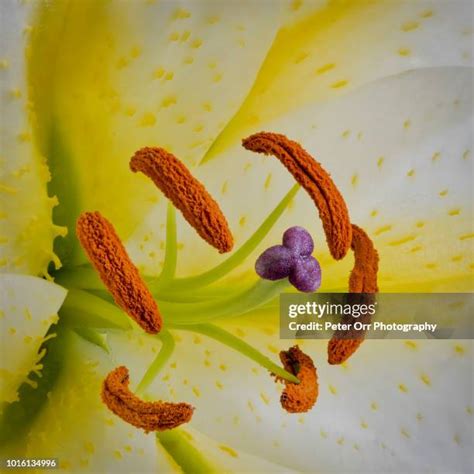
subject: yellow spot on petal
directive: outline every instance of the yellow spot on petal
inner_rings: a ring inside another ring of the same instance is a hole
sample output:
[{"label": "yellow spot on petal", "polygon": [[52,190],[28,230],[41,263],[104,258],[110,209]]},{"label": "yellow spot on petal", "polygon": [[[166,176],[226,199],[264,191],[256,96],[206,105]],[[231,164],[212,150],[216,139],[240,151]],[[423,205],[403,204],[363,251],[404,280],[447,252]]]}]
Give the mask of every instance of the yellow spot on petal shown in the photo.
[{"label": "yellow spot on petal", "polygon": [[117,61],[116,65],[117,69],[123,69],[127,67],[130,62],[130,61],[128,58],[124,57],[120,57]]},{"label": "yellow spot on petal", "polygon": [[370,408],[374,411],[377,411],[378,409],[378,404],[376,402],[372,402],[370,406],[372,407]]},{"label": "yellow spot on petal", "polygon": [[9,65],[9,64],[8,60],[4,59],[1,59],[0,62],[0,70],[4,70],[8,69]]},{"label": "yellow spot on petal", "polygon": [[337,393],[337,388],[330,384],[329,383],[328,388],[329,390],[332,395],[336,395]]},{"label": "yellow spot on petal", "polygon": [[433,10],[426,10],[420,13],[420,17],[425,18],[429,18],[433,16],[434,14]]},{"label": "yellow spot on petal", "polygon": [[408,392],[408,388],[403,384],[399,384],[398,387],[401,392],[406,393]]},{"label": "yellow spot on petal", "polygon": [[405,32],[409,32],[415,30],[420,26],[419,22],[415,21],[410,21],[405,23],[401,26],[401,30]]},{"label": "yellow spot on petal", "polygon": [[348,85],[348,80],[339,80],[341,81],[337,81],[333,83],[332,83],[330,87],[334,89],[337,89],[342,88]]},{"label": "yellow spot on petal", "polygon": [[345,440],[344,441],[344,437],[339,437],[341,438],[338,438],[336,442],[337,442],[337,444],[342,446],[343,445]]},{"label": "yellow spot on petal", "polygon": [[185,19],[190,17],[191,15],[192,14],[188,11],[182,8],[178,8],[173,14],[173,16],[172,18],[176,20],[181,19]]},{"label": "yellow spot on petal", "polygon": [[294,61],[295,64],[299,64],[303,62],[303,61],[309,57],[309,53],[307,52],[300,52],[296,57]]},{"label": "yellow spot on petal", "polygon": [[413,235],[409,235],[400,239],[389,242],[389,245],[392,246],[398,246],[404,244],[413,240],[417,237]]},{"label": "yellow spot on petal", "polygon": [[191,56],[187,56],[183,59],[183,63],[186,64],[192,64],[194,62],[194,58]]},{"label": "yellow spot on petal", "polygon": [[84,443],[84,449],[90,454],[94,454],[95,450],[95,447],[93,443],[89,441]]},{"label": "yellow spot on petal", "polygon": [[173,79],[174,75],[174,73],[170,71],[165,74],[164,79],[168,81]]},{"label": "yellow spot on petal", "polygon": [[212,104],[209,102],[204,102],[202,105],[203,109],[208,112],[211,112],[212,110]]},{"label": "yellow spot on petal", "polygon": [[400,432],[401,432],[401,435],[407,438],[410,438],[411,436],[409,432],[404,428],[402,428]]},{"label": "yellow spot on petal", "polygon": [[346,130],[342,132],[341,136],[344,138],[348,138],[350,135],[351,131],[350,130]]},{"label": "yellow spot on petal", "polygon": [[279,353],[278,347],[277,349],[276,347],[272,345],[269,345],[267,346],[269,351],[275,354]]},{"label": "yellow spot on petal", "polygon": [[220,17],[216,15],[212,16],[207,19],[207,23],[211,25],[213,25],[219,22],[220,21]]},{"label": "yellow spot on petal", "polygon": [[197,396],[195,397],[200,397],[201,393],[198,387],[193,387],[192,392],[193,390],[193,393]]},{"label": "yellow spot on petal", "polygon": [[170,34],[168,38],[169,40],[169,41],[173,42],[178,41],[180,37],[179,33],[175,31]]},{"label": "yellow spot on petal", "polygon": [[264,187],[265,190],[268,190],[270,186],[272,178],[272,173],[269,173],[266,178],[265,180]]},{"label": "yellow spot on petal", "polygon": [[470,233],[466,234],[463,234],[459,236],[459,240],[465,240],[469,239],[474,238],[474,233]]},{"label": "yellow spot on petal", "polygon": [[316,71],[316,73],[320,75],[325,73],[335,68],[336,65],[333,63],[329,63],[319,67]]},{"label": "yellow spot on petal", "polygon": [[221,188],[221,192],[222,194],[226,194],[228,189],[228,182],[226,179],[223,184]]},{"label": "yellow spot on petal", "polygon": [[374,231],[374,235],[378,236],[379,235],[383,233],[391,230],[392,228],[392,226],[390,225],[386,225],[378,228]]},{"label": "yellow spot on petal", "polygon": [[196,39],[192,41],[191,46],[192,48],[196,49],[200,48],[202,44],[202,40],[200,39]]},{"label": "yellow spot on petal", "polygon": [[460,214],[461,210],[462,209],[456,208],[455,208],[448,211],[448,213],[449,216],[456,216]]},{"label": "yellow spot on petal", "polygon": [[239,457],[238,456],[238,453],[234,450],[228,446],[224,445],[220,445],[219,448],[224,452],[225,452],[231,456],[235,458]]},{"label": "yellow spot on petal", "polygon": [[16,88],[14,88],[9,91],[9,93],[10,97],[14,99],[18,99],[22,97],[22,93],[20,89]]},{"label": "yellow spot on petal", "polygon": [[411,121],[407,119],[407,120],[404,121],[403,125],[404,129],[406,129],[410,128],[411,124]]},{"label": "yellow spot on petal", "polygon": [[159,79],[163,77],[165,73],[165,70],[161,67],[159,67],[153,71],[153,76],[155,79]]},{"label": "yellow spot on petal", "polygon": [[415,253],[421,250],[422,250],[423,247],[421,245],[417,245],[417,246],[412,247],[410,250],[411,253]]},{"label": "yellow spot on petal", "polygon": [[378,215],[378,211],[374,209],[374,210],[371,211],[370,216],[372,217],[376,217]]},{"label": "yellow spot on petal", "polygon": [[438,265],[434,262],[429,262],[431,263],[428,263],[424,266],[428,269],[436,269]]},{"label": "yellow spot on petal", "polygon": [[368,424],[364,421],[362,420],[360,424],[361,428],[366,429],[368,428]]},{"label": "yellow spot on petal", "polygon": [[123,458],[122,453],[118,450],[114,450],[114,454],[113,452],[115,458],[119,459],[119,460]]},{"label": "yellow spot on petal", "polygon": [[398,54],[403,57],[407,57],[411,55],[411,50],[409,48],[405,47],[402,47],[398,49]]},{"label": "yellow spot on petal", "polygon": [[136,112],[136,108],[132,106],[127,106],[124,111],[125,111],[125,114],[130,117],[134,116]]},{"label": "yellow spot on petal", "polygon": [[415,175],[415,171],[414,169],[410,169],[407,173],[408,178],[409,177],[413,177]]},{"label": "yellow spot on petal", "polygon": [[456,354],[461,356],[465,355],[465,349],[462,345],[458,344],[457,343],[454,347],[454,350]]},{"label": "yellow spot on petal", "polygon": [[469,158],[470,154],[470,150],[466,150],[466,152],[465,150],[462,156],[463,159],[466,160]]},{"label": "yellow spot on petal", "polygon": [[140,56],[142,51],[141,47],[136,45],[137,46],[133,46],[130,53],[131,57],[135,59],[139,57]]},{"label": "yellow spot on petal", "polygon": [[218,389],[223,389],[223,385],[220,381],[216,381],[215,384]]},{"label": "yellow spot on petal", "polygon": [[177,99],[175,95],[171,95],[167,97],[166,97],[162,100],[161,105],[164,108],[166,108],[176,104],[177,103]]},{"label": "yellow spot on petal", "polygon": [[382,156],[380,156],[377,160],[377,167],[380,168],[382,167],[383,163],[385,158]]},{"label": "yellow spot on petal", "polygon": [[426,374],[422,374],[420,377],[421,380],[425,385],[430,386],[431,386],[431,381],[430,377]]},{"label": "yellow spot on petal", "polygon": [[29,142],[31,139],[31,135],[29,132],[23,131],[25,132],[22,132],[17,135],[18,141],[23,142]]},{"label": "yellow spot on petal", "polygon": [[269,397],[264,393],[263,392],[259,394],[261,395],[260,396],[263,402],[267,405],[269,405],[270,401]]},{"label": "yellow spot on petal", "polygon": [[355,187],[356,185],[357,187],[358,179],[358,174],[354,174],[351,179],[351,185]]},{"label": "yellow spot on petal", "polygon": [[440,156],[441,158],[441,153],[439,152],[435,152],[432,156],[432,158],[431,158],[433,162],[439,160]]},{"label": "yellow spot on petal", "polygon": [[153,113],[149,112],[146,112],[142,117],[140,121],[140,126],[145,127],[151,126],[155,125],[156,121],[156,117]]}]

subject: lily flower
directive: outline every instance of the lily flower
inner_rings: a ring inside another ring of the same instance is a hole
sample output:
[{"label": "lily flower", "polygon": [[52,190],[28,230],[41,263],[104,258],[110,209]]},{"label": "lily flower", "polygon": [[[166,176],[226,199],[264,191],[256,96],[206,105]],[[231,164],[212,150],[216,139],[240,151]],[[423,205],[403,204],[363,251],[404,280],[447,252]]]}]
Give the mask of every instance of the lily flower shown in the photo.
[{"label": "lily flower", "polygon": [[[1,2],[0,98],[2,110],[0,167],[0,326],[2,341],[0,368],[0,453],[7,458],[56,458],[60,468],[74,472],[364,472],[469,472],[472,468],[472,344],[466,340],[367,340],[347,362],[337,366],[327,365],[326,341],[296,341],[315,363],[319,385],[318,403],[308,413],[288,414],[279,403],[283,386],[272,379],[297,384],[297,376],[282,368],[277,355],[293,344],[279,338],[278,295],[290,289],[287,280],[263,281],[255,274],[254,263],[264,250],[279,243],[285,229],[301,225],[312,235],[323,276],[320,292],[346,292],[353,258],[332,259],[315,206],[278,161],[241,148],[241,139],[263,130],[279,132],[299,142],[332,176],[346,202],[352,220],[370,236],[379,254],[379,290],[385,292],[469,292],[473,291],[472,204],[472,22],[470,1],[252,2],[75,0],[46,2],[9,0]],[[158,335],[147,334],[117,306],[88,261],[74,229],[80,214],[97,210],[111,221],[160,309],[165,326]],[[202,240],[146,176],[130,173],[129,162],[136,151],[146,146],[162,148],[180,158],[218,203],[234,235],[234,251],[223,256]],[[191,422],[173,430],[147,434],[114,415],[99,398],[104,378],[115,368],[128,367],[131,391],[145,400],[186,401],[196,409]]]}]

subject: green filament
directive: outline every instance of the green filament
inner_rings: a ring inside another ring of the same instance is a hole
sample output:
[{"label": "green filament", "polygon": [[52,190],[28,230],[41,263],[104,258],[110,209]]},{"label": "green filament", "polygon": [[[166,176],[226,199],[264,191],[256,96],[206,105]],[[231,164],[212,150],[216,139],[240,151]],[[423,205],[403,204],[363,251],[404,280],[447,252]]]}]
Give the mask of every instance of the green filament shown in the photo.
[{"label": "green filament", "polygon": [[180,292],[208,285],[218,280],[226,275],[241,264],[257,247],[266,236],[281,216],[292,200],[300,188],[299,184],[295,184],[255,232],[243,245],[226,260],[212,269],[201,274],[190,277],[176,279],[170,283],[170,290],[174,292]]},{"label": "green filament", "polygon": [[168,202],[167,211],[166,238],[166,247],[163,267],[162,272],[158,280],[158,285],[164,285],[172,280],[175,275],[177,263],[177,241],[176,218],[176,214],[174,206],[171,202]]},{"label": "green filament", "polygon": [[181,304],[165,302],[161,302],[160,306],[168,321],[177,324],[193,324],[207,322],[216,318],[235,317],[244,314],[255,309],[272,300],[285,290],[290,285],[286,279],[277,281],[260,280],[238,293],[225,298],[192,304]]},{"label": "green filament", "polygon": [[74,289],[69,290],[61,310],[61,317],[65,324],[74,327],[85,327],[108,328],[122,329],[124,330],[131,329],[130,319],[126,316],[124,312],[116,306],[104,300],[85,291]]},{"label": "green filament", "polygon": [[162,340],[162,346],[158,354],[152,363],[148,368],[142,379],[139,383],[136,390],[137,395],[143,394],[145,392],[172,355],[175,347],[175,342],[170,332],[166,330],[163,330],[156,336]]},{"label": "green filament", "polygon": [[269,358],[244,341],[221,328],[212,324],[201,324],[197,325],[186,325],[180,326],[174,325],[174,327],[185,330],[199,333],[216,340],[225,345],[233,349],[257,363],[272,373],[293,383],[300,383],[299,379],[271,361]]},{"label": "green filament", "polygon": [[215,466],[203,455],[201,450],[197,449],[191,442],[191,439],[187,432],[180,429],[174,429],[156,433],[157,438],[161,444],[168,453],[179,466],[183,473],[204,474],[215,474],[223,472]]}]

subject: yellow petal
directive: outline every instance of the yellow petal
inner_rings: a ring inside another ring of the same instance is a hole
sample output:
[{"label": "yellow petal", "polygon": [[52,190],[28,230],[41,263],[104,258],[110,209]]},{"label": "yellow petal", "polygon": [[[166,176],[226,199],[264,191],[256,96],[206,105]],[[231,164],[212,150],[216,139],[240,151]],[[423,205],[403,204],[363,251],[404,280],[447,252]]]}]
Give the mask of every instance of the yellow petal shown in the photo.
[{"label": "yellow petal", "polygon": [[[51,188],[57,192],[61,204],[54,216],[57,222],[68,226],[72,234],[78,213],[84,210],[99,210],[116,224],[120,235],[126,237],[161,195],[145,177],[130,173],[128,162],[136,149],[146,146],[163,146],[190,164],[197,162],[237,110],[252,84],[262,61],[273,39],[279,18],[279,9],[252,2],[236,3],[183,3],[179,5],[169,2],[93,2],[79,0],[55,5],[43,4],[38,15],[36,33],[32,38],[29,71],[38,126],[37,131],[42,151],[47,158],[53,173]],[[61,257],[72,261],[83,257],[74,253],[74,235],[61,251]]]}]

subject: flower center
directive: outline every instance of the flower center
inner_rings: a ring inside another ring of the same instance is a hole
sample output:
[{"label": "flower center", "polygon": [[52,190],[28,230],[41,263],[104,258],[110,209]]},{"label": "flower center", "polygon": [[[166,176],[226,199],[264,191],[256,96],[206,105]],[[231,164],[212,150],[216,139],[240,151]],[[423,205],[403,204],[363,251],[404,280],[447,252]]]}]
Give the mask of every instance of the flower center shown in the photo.
[{"label": "flower center", "polygon": [[[318,208],[330,252],[335,259],[343,258],[351,246],[355,256],[355,264],[349,279],[349,291],[356,293],[377,293],[378,255],[370,239],[364,231],[351,223],[345,202],[329,175],[299,144],[277,134],[260,133],[243,140],[244,147],[251,150],[275,155],[298,181],[251,237],[224,262],[200,275],[176,279],[177,247],[175,208],[168,205],[165,258],[162,273],[159,277],[142,280],[110,223],[98,213],[85,213],[78,219],[77,232],[80,241],[101,279],[121,308],[146,331],[154,334],[161,339],[163,344],[160,352],[139,383],[137,393],[144,393],[174,350],[174,340],[167,330],[157,334],[163,326],[154,298],[158,299],[162,311],[168,315],[167,328],[197,332],[214,339],[260,364],[286,384],[281,399],[282,408],[292,413],[307,411],[315,404],[318,393],[318,379],[313,361],[296,346],[280,353],[283,368],[274,363],[263,354],[239,338],[214,325],[209,321],[237,316],[254,310],[272,300],[288,287],[287,280],[271,281],[263,279],[230,294],[208,300],[206,287],[220,279],[237,267],[254,251],[288,206],[301,185],[308,193]],[[160,148],[143,148],[134,155],[130,164],[132,171],[140,171],[152,179],[203,239],[222,253],[232,249],[233,239],[222,211],[203,186],[176,157]],[[174,404],[163,402],[144,402],[128,391],[128,371],[124,366],[111,372],[104,383],[103,399],[109,409],[128,422],[146,430],[163,430],[190,420],[192,409],[188,404]],[[291,228],[284,235],[282,248],[289,249],[292,259],[288,275],[292,284],[302,291],[314,291],[319,284],[320,275],[319,264],[311,256],[313,241],[303,228]],[[59,273],[57,281],[73,289],[65,302],[65,308],[81,307],[82,298],[76,298],[79,290],[88,296],[88,310],[100,315],[106,314],[111,324],[117,311],[104,293],[100,281],[85,267],[72,271]],[[331,364],[341,363],[353,354],[363,340],[364,334],[349,339],[346,334],[335,333],[328,345],[328,357]],[[305,267],[300,276],[296,270],[307,261],[317,264],[319,272],[311,272]],[[264,277],[269,268],[259,266],[257,261],[257,273]],[[148,419],[144,413],[153,413],[153,419]],[[295,263],[295,255],[302,261]]]}]

